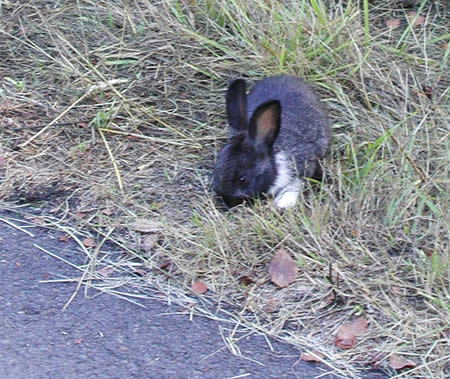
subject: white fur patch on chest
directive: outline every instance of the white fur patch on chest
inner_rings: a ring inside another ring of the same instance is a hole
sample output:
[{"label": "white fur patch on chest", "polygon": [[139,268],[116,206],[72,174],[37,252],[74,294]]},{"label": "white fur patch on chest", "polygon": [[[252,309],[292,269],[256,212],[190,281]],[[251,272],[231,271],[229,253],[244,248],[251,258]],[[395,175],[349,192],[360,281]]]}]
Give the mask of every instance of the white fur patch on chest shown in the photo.
[{"label": "white fur patch on chest", "polygon": [[299,194],[299,190],[295,191],[284,192],[275,198],[275,206],[280,209],[284,209],[291,208],[295,206],[298,200]]},{"label": "white fur patch on chest", "polygon": [[275,197],[275,204],[277,208],[289,208],[295,206],[299,196],[300,190],[300,181],[296,176],[295,170],[293,169],[292,165],[288,160],[286,156],[282,151],[275,154],[275,161],[277,168],[277,176],[275,181],[269,190],[268,194]]},{"label": "white fur patch on chest", "polygon": [[292,183],[295,179],[295,173],[292,168],[290,163],[283,152],[279,152],[275,154],[275,162],[277,169],[277,175],[274,183],[270,188],[268,193],[272,196],[276,196],[280,191],[282,191]]}]

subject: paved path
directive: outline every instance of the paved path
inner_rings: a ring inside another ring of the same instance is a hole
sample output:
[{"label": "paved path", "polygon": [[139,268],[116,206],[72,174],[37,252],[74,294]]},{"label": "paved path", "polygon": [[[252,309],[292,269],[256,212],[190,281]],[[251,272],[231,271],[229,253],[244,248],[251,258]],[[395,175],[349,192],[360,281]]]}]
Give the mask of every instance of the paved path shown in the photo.
[{"label": "paved path", "polygon": [[[40,280],[71,274],[72,267],[33,247],[34,242],[73,261],[73,255],[67,247],[67,243],[58,241],[55,234],[34,228],[32,238],[0,221],[0,378],[229,378],[238,376],[252,378],[313,378],[323,374],[322,378],[336,378],[326,374],[328,369],[298,360],[300,352],[292,346],[276,341],[272,341],[275,352],[271,352],[262,336],[252,336],[238,343],[243,355],[261,363],[257,363],[234,356],[225,348],[219,332],[220,325],[215,321],[196,316],[192,322],[186,315],[175,314],[176,309],[158,301],[149,302],[147,309],[106,294],[90,299],[83,298],[81,290],[65,312],[61,309],[73,292],[76,285],[69,283],[39,283]],[[382,378],[372,373],[369,378]],[[0,217],[7,218],[1,211]]]}]

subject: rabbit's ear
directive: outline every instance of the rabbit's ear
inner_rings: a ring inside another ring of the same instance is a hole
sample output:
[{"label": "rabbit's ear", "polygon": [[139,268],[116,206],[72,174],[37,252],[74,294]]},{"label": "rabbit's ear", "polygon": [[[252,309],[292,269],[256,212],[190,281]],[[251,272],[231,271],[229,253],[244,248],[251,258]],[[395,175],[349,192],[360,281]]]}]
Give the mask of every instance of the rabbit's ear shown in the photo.
[{"label": "rabbit's ear", "polygon": [[249,135],[255,146],[258,150],[262,149],[266,153],[271,151],[274,143],[279,134],[281,122],[281,103],[277,100],[273,100],[262,104],[257,108],[250,119],[249,130]]},{"label": "rabbit's ear", "polygon": [[242,132],[247,130],[247,105],[246,88],[246,84],[245,80],[241,79],[235,79],[230,85],[227,92],[226,97],[226,104],[228,119],[230,126],[230,135]]}]

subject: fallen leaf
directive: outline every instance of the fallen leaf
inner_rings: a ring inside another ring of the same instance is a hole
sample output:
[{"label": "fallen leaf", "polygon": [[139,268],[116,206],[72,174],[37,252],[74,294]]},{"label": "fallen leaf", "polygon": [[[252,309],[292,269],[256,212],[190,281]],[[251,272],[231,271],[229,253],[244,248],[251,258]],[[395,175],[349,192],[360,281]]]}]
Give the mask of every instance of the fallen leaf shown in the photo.
[{"label": "fallen leaf", "polygon": [[355,336],[360,336],[364,334],[367,331],[368,323],[367,319],[363,317],[359,317],[352,322],[353,332]]},{"label": "fallen leaf", "polygon": [[71,237],[69,236],[71,235],[65,234],[58,237],[58,239],[59,241],[66,242],[70,241]]},{"label": "fallen leaf", "polygon": [[409,12],[408,15],[408,20],[410,23],[414,21],[413,26],[414,28],[423,24],[425,20],[425,17],[421,15],[417,15],[417,13],[415,12]]},{"label": "fallen leaf", "polygon": [[137,268],[139,269],[135,269],[133,273],[138,276],[143,277],[145,276],[147,272],[143,269],[141,269]]},{"label": "fallen leaf", "polygon": [[400,26],[400,20],[398,19],[389,19],[385,21],[386,26],[391,29],[394,29]]},{"label": "fallen leaf", "polygon": [[242,285],[247,286],[255,282],[253,279],[246,275],[244,275],[239,278],[239,283]]},{"label": "fallen leaf", "polygon": [[273,258],[270,264],[269,271],[271,281],[278,285],[280,287],[286,287],[290,284],[295,281],[298,273],[298,268],[295,261],[287,252],[284,248],[280,248]]},{"label": "fallen leaf", "polygon": [[353,348],[356,342],[356,337],[357,337],[363,334],[367,331],[367,327],[368,323],[366,318],[360,317],[347,324],[343,324],[339,329],[335,337],[335,345],[340,348],[345,350]]},{"label": "fallen leaf", "polygon": [[170,260],[166,260],[164,261],[160,264],[159,268],[163,270],[167,270],[167,271],[171,268],[172,264],[172,261]]},{"label": "fallen leaf", "polygon": [[44,219],[40,218],[33,218],[31,221],[35,224],[41,225],[45,223]]},{"label": "fallen leaf", "polygon": [[417,364],[412,361],[407,359],[401,355],[396,354],[392,354],[389,359],[390,366],[395,369],[397,369],[397,370],[409,367],[410,368],[417,366],[415,365]]},{"label": "fallen leaf", "polygon": [[344,350],[347,350],[353,348],[356,342],[356,337],[351,337],[343,339],[344,338],[338,338],[336,335],[335,340],[335,345],[340,348]]},{"label": "fallen leaf", "polygon": [[85,247],[95,247],[96,245],[95,239],[93,237],[89,237],[84,239],[83,240],[82,242]]},{"label": "fallen leaf", "polygon": [[160,237],[156,234],[149,234],[144,237],[142,246],[144,251],[148,252],[151,250],[152,250],[159,238]]},{"label": "fallen leaf", "polygon": [[112,209],[110,208],[106,208],[102,210],[102,213],[108,216],[112,215],[114,213]]},{"label": "fallen leaf", "polygon": [[85,212],[77,211],[76,213],[75,211],[75,216],[82,219],[85,218],[87,214]]},{"label": "fallen leaf", "polygon": [[274,298],[270,298],[264,306],[263,308],[266,313],[272,313],[276,311],[277,309],[277,304]]},{"label": "fallen leaf", "polygon": [[115,270],[111,267],[106,266],[100,269],[96,270],[96,273],[104,277],[107,277]]},{"label": "fallen leaf", "polygon": [[192,291],[197,294],[201,294],[205,293],[208,289],[208,287],[203,283],[199,281],[197,281],[192,284]]},{"label": "fallen leaf", "polygon": [[307,353],[303,353],[301,354],[301,358],[303,361],[312,362],[320,362],[325,356],[325,355],[315,350],[311,351],[313,352]]},{"label": "fallen leaf", "polygon": [[163,229],[162,225],[159,221],[140,218],[138,218],[133,222],[127,225],[134,230],[145,233],[148,233],[160,231]]}]

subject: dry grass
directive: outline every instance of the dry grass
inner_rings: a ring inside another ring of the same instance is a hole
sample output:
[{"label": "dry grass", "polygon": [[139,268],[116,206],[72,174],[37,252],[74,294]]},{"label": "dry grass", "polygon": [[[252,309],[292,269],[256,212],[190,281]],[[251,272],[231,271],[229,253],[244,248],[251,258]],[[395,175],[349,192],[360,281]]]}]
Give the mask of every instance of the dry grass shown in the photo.
[{"label": "dry grass", "polygon": [[[276,336],[299,346],[322,351],[329,366],[345,377],[358,376],[359,369],[373,364],[398,377],[449,377],[449,348],[449,140],[448,14],[445,1],[408,2],[424,17],[423,24],[414,27],[400,1],[351,2],[337,1],[160,1],[42,1],[0,2],[0,86],[0,195],[2,207],[24,214],[33,206],[33,221],[63,231],[77,241],[86,258],[76,282],[134,300],[146,295],[184,304],[187,310],[217,318],[224,312],[233,320],[228,341],[235,341],[233,325]],[[312,183],[295,209],[279,215],[268,202],[224,212],[209,191],[209,181],[216,152],[226,137],[223,94],[228,78],[243,75],[253,80],[276,72],[305,76],[325,102],[333,124],[333,151],[326,160],[327,178],[323,186]],[[297,282],[281,290],[268,281],[267,267],[275,250],[283,245],[296,259],[301,270]],[[359,315],[369,319],[369,330],[353,349],[344,351],[334,346],[333,337],[339,325]],[[402,354],[418,364],[413,370],[396,372],[388,366],[390,354]],[[152,220],[158,242],[151,247],[135,223],[137,218]],[[189,291],[194,280],[205,282],[211,290],[199,298]],[[384,22],[393,17],[402,21],[398,29],[390,30]],[[86,247],[81,240],[90,235],[96,238],[96,247]],[[135,294],[121,291],[123,284],[135,286]],[[241,278],[246,276],[254,282],[246,285]],[[12,218],[10,222],[30,227]]]}]

